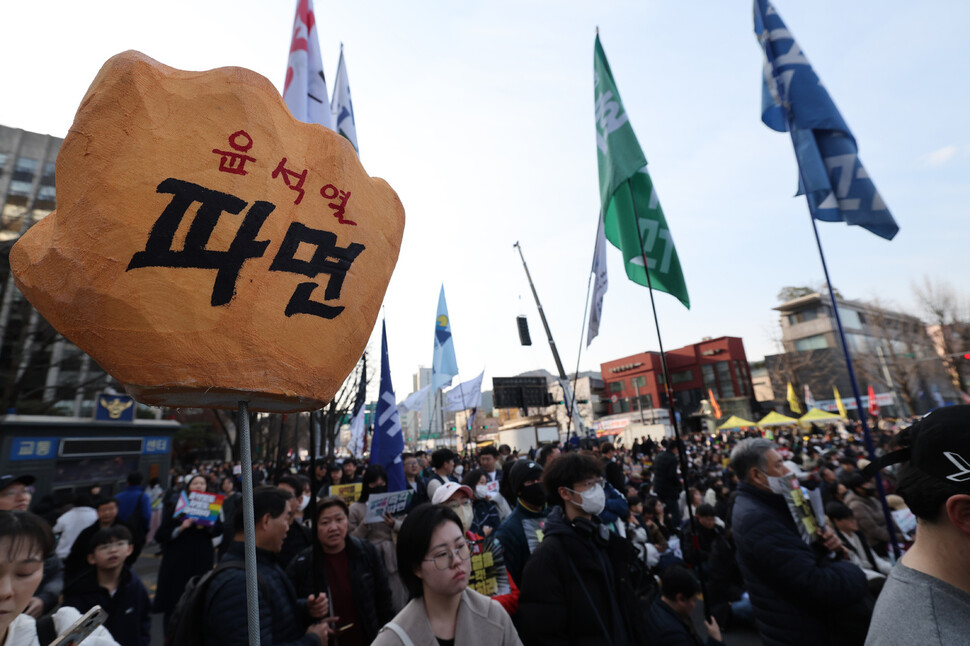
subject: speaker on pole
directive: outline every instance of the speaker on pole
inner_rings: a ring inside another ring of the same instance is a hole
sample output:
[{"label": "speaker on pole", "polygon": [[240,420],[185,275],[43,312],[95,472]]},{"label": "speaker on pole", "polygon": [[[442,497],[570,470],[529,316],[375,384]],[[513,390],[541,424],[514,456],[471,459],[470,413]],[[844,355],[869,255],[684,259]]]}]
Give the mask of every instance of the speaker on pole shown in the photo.
[{"label": "speaker on pole", "polygon": [[531,338],[528,326],[527,316],[521,315],[516,318],[516,321],[521,345],[526,346],[532,345]]}]

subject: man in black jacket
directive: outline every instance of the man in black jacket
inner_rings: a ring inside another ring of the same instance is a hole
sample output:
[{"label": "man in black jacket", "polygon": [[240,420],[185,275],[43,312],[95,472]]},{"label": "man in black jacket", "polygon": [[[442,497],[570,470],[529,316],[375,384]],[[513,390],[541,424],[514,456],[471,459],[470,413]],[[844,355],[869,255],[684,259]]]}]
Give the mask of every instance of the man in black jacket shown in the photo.
[{"label": "man in black jacket", "polygon": [[654,641],[665,646],[724,646],[717,621],[713,617],[705,623],[709,637],[705,643],[696,632],[692,619],[692,615],[700,589],[699,584],[688,571],[679,566],[671,566],[661,576],[662,596],[657,599],[651,607],[647,617],[647,622],[649,633]]},{"label": "man in black jacket", "polygon": [[672,526],[676,528],[680,527],[681,519],[679,504],[679,497],[683,490],[682,482],[678,474],[680,447],[676,441],[672,440],[667,445],[666,450],[657,454],[653,466],[654,473],[653,488],[654,492],[664,505],[666,512],[672,517]]},{"label": "man in black jacket", "polygon": [[830,529],[821,531],[811,546],[803,541],[784,496],[785,487],[789,489],[792,476],[772,443],[764,438],[753,438],[741,441],[731,453],[731,466],[741,480],[732,516],[738,563],[748,587],[758,629],[765,645],[811,644],[818,646],[829,644],[862,644],[868,627],[872,607],[865,576],[859,568],[846,559],[845,548]]},{"label": "man in black jacket", "polygon": [[[290,524],[292,513],[289,503],[290,495],[276,487],[258,487],[253,495],[257,568],[259,583],[259,608],[260,642],[268,646],[319,646],[328,642],[332,620],[317,621],[328,614],[327,600],[321,595],[298,600],[293,585],[276,562],[275,556],[281,549]],[[205,644],[213,646],[246,646],[250,643],[248,633],[245,570],[233,568],[217,574],[206,591],[206,620],[203,628]],[[243,528],[241,509],[234,521],[236,535],[223,560],[244,561]]]},{"label": "man in black jacket", "polygon": [[548,644],[601,645],[625,646],[650,643],[640,623],[642,616],[637,607],[636,552],[631,543],[606,529],[596,516],[604,509],[603,471],[597,459],[580,453],[570,453],[556,459],[543,474],[542,482],[550,502],[556,506],[546,519],[543,539],[525,566],[520,589],[518,623],[520,636],[526,646]]}]

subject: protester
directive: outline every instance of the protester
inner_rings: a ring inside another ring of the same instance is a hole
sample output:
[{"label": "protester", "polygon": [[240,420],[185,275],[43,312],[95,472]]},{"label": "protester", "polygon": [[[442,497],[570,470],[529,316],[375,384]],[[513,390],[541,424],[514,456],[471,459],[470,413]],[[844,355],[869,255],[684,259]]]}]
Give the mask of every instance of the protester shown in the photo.
[{"label": "protester", "polygon": [[348,458],[343,462],[342,467],[343,476],[341,482],[343,484],[352,484],[360,481],[357,476],[357,466],[353,458]]},{"label": "protester", "polygon": [[[212,539],[222,534],[221,522],[208,526],[183,513],[176,513],[164,520],[156,535],[156,540],[161,545],[163,557],[158,571],[157,588],[153,603],[153,613],[164,613],[164,626],[167,626],[172,613],[190,578],[212,569],[215,555]],[[197,474],[191,477],[186,488],[186,494],[206,491],[207,482],[205,477]]]},{"label": "protester", "polygon": [[832,501],[825,506],[826,515],[831,522],[836,535],[849,551],[850,560],[862,569],[866,576],[869,584],[869,590],[874,596],[878,595],[892,567],[891,563],[881,557],[873,551],[864,535],[859,532],[859,525],[852,510],[843,503],[836,501]]},{"label": "protester", "polygon": [[668,569],[661,577],[662,594],[651,606],[647,619],[648,630],[653,643],[669,646],[722,646],[720,626],[714,617],[704,621],[709,636],[706,642],[701,639],[694,627],[692,616],[700,590],[699,584],[689,572],[680,566],[675,566]]},{"label": "protester", "polygon": [[759,632],[765,645],[861,643],[868,627],[871,610],[871,601],[863,571],[846,559],[845,549],[831,530],[819,531],[819,538],[810,546],[803,541],[783,495],[788,474],[782,458],[771,441],[761,438],[742,440],[731,452],[731,468],[741,479],[732,517],[738,562],[749,590]]},{"label": "protester", "polygon": [[[329,617],[329,602],[323,594],[298,599],[293,584],[276,562],[275,555],[280,551],[291,521],[290,494],[275,487],[258,487],[253,492],[255,544],[261,643],[269,645],[318,646],[327,644],[333,632],[331,625],[340,617]],[[206,613],[203,629],[204,643],[208,646],[246,646],[250,644],[247,621],[246,572],[242,567],[223,570],[214,576],[205,593]],[[234,539],[222,562],[245,562],[243,524],[243,514],[238,512],[233,520],[235,531]]]},{"label": "protester", "polygon": [[[880,500],[876,494],[875,482],[872,478],[865,478],[859,473],[853,473],[844,480],[844,485],[850,490],[845,494],[844,502],[852,511],[860,529],[869,544],[879,555],[884,557],[888,556],[889,550],[890,533]],[[893,526],[897,540],[903,540],[907,538],[898,527]]]},{"label": "protester", "polygon": [[149,524],[149,530],[146,536],[146,544],[151,544],[154,540],[154,535],[160,526],[163,514],[163,504],[164,490],[160,485],[158,477],[149,480],[149,487],[146,493],[148,494],[151,506],[151,516]]},{"label": "protester", "polygon": [[412,496],[410,504],[413,507],[423,503],[428,502],[426,490],[426,485],[420,477],[421,466],[416,456],[408,454],[402,456],[406,487],[412,492]]},{"label": "protester", "polygon": [[[547,516],[546,503],[546,494],[541,481],[542,467],[530,460],[521,460],[507,466],[507,476],[510,488],[515,497],[515,507],[511,513],[495,531],[495,537],[502,546],[507,569],[515,583],[521,588],[521,576],[526,562],[539,540],[540,522]],[[527,534],[526,525],[530,528]]]},{"label": "protester", "polygon": [[937,409],[902,432],[898,439],[898,449],[880,458],[872,469],[902,462],[898,472],[897,490],[918,520],[914,544],[893,568],[877,601],[866,645],[882,646],[925,644],[930,646],[966,643],[970,613],[970,405],[958,405]]},{"label": "protester", "polygon": [[236,512],[240,507],[242,499],[241,493],[237,490],[234,476],[228,475],[222,477],[217,490],[224,496],[220,513],[220,519],[223,529],[223,533],[221,539],[217,547],[217,553],[219,560],[223,556],[231,543],[233,539],[233,527],[232,520]]},{"label": "protester", "polygon": [[301,522],[302,514],[300,507],[303,490],[303,483],[297,476],[283,476],[279,481],[277,486],[291,495],[290,504],[293,515],[290,526],[282,548],[277,555],[277,560],[281,568],[285,570],[296,555],[312,545],[311,530]]},{"label": "protester", "polygon": [[653,467],[654,472],[653,487],[654,492],[663,504],[666,513],[670,515],[672,527],[679,528],[681,523],[681,515],[679,503],[680,497],[683,490],[683,484],[678,474],[679,464],[680,447],[678,442],[671,440],[667,445],[666,450],[659,452],[654,460]]},{"label": "protester", "polygon": [[82,531],[97,521],[98,517],[97,511],[91,506],[91,501],[85,497],[74,495],[72,499],[74,506],[59,517],[53,528],[53,532],[58,538],[55,553],[60,559],[66,559],[69,555],[74,542]]},{"label": "protester", "polygon": [[125,564],[125,559],[133,553],[131,531],[124,525],[115,525],[100,530],[94,535],[89,545],[87,559],[94,569],[72,582],[65,591],[62,605],[74,607],[83,614],[98,604],[109,616],[104,625],[121,646],[151,646],[151,601],[147,590],[142,582]]},{"label": "protester", "polygon": [[152,514],[151,502],[142,485],[144,478],[140,472],[133,472],[128,475],[126,488],[115,497],[118,503],[118,519],[127,526],[132,534],[132,561],[136,561],[146,542]]},{"label": "protester", "polygon": [[394,616],[392,597],[383,562],[377,549],[367,541],[348,535],[348,507],[342,499],[337,497],[326,497],[317,502],[318,517],[317,536],[321,548],[315,555],[313,547],[308,547],[293,560],[287,570],[287,575],[292,582],[299,597],[307,597],[318,592],[313,588],[318,582],[320,591],[326,591],[331,614],[338,618],[334,627],[339,636],[341,646],[354,646],[372,643],[381,627]]},{"label": "protester", "polygon": [[448,508],[441,505],[422,505],[412,510],[403,523],[396,548],[403,577],[412,601],[383,628],[374,642],[374,646],[450,644],[486,644],[490,646],[512,646],[521,644],[508,613],[496,602],[468,588],[471,566],[471,554],[468,542],[463,533],[460,519]]},{"label": "protester", "polygon": [[454,469],[454,461],[456,454],[447,448],[442,448],[433,452],[431,456],[431,466],[433,470],[426,483],[426,494],[429,499],[433,498],[434,493],[437,488],[446,482],[458,480],[452,476]]},{"label": "protester", "polygon": [[604,442],[600,447],[600,453],[604,461],[605,469],[605,480],[618,492],[624,492],[626,479],[622,468],[615,458],[616,452],[612,443]]},{"label": "protester", "polygon": [[[2,602],[0,614],[0,644],[7,646],[34,646],[38,644],[38,621],[25,610],[32,601],[44,575],[44,562],[54,551],[54,537],[48,524],[38,516],[25,511],[0,510],[0,587]],[[55,636],[69,629],[82,616],[76,609],[63,605],[52,616],[51,633]],[[83,642],[85,646],[119,646],[103,626],[98,628]]]},{"label": "protester", "polygon": [[489,536],[501,523],[500,511],[495,499],[505,500],[496,492],[489,492],[487,482],[487,476],[482,469],[472,469],[464,476],[462,484],[472,491],[473,520],[467,529],[483,536]]},{"label": "protester", "polygon": [[365,471],[362,480],[362,492],[360,498],[349,507],[348,532],[354,536],[368,541],[374,545],[382,557],[392,594],[392,601],[395,612],[403,608],[407,601],[407,592],[399,572],[394,546],[396,534],[399,530],[403,521],[385,513],[381,521],[369,523],[365,522],[367,514],[367,503],[371,495],[387,492],[387,475],[385,470],[380,464],[370,464]]},{"label": "protester", "polygon": [[494,482],[497,483],[501,481],[502,477],[502,470],[499,466],[499,453],[493,444],[481,449],[479,453],[478,460],[479,466],[484,473],[488,483]]},{"label": "protester", "polygon": [[543,644],[641,644],[649,641],[641,623],[634,578],[636,551],[628,541],[605,528],[596,516],[604,509],[603,471],[597,459],[581,453],[570,453],[556,459],[542,475],[542,484],[553,507],[545,522],[542,541],[526,564],[522,576],[518,624],[523,641],[527,646]]},{"label": "protester", "polygon": [[716,517],[713,506],[705,503],[697,507],[695,512],[696,530],[688,525],[683,535],[682,548],[685,561],[699,571],[700,575],[706,577],[709,569],[709,561],[712,549],[717,540],[723,535],[723,530],[716,524]]}]

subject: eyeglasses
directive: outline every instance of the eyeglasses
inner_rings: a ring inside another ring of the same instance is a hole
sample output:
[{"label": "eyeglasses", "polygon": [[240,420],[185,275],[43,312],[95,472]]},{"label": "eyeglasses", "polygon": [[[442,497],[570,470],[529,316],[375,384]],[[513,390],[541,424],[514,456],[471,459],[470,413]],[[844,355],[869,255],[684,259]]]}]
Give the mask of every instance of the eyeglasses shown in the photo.
[{"label": "eyeglasses", "polygon": [[103,544],[96,546],[95,551],[101,553],[105,553],[117,549],[124,549],[128,547],[129,543],[128,541],[118,541],[116,542]]},{"label": "eyeglasses", "polygon": [[438,570],[445,570],[452,566],[453,557],[457,556],[460,561],[464,561],[470,559],[470,549],[467,543],[463,543],[462,545],[453,550],[444,550],[437,553],[431,558],[423,559],[425,561],[432,561]]},{"label": "eyeglasses", "polygon": [[6,498],[10,498],[29,495],[32,495],[33,491],[33,487],[8,487],[0,492],[0,497]]}]

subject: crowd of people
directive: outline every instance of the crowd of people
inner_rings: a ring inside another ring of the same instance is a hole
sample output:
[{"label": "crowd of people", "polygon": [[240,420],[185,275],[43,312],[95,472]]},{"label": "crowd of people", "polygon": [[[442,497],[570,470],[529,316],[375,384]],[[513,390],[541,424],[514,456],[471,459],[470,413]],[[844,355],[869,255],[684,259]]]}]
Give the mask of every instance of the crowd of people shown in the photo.
[{"label": "crowd of people", "polygon": [[[261,644],[444,644],[722,644],[737,626],[757,631],[764,644],[951,644],[965,641],[970,593],[970,406],[953,406],[873,432],[877,460],[870,464],[858,427],[780,428],[771,433],[687,434],[680,440],[638,441],[628,448],[594,440],[546,446],[524,455],[505,445],[460,455],[447,448],[401,455],[410,504],[404,513],[371,518],[367,501],[388,491],[388,473],[379,465],[348,460],[316,464],[255,464],[254,514]],[[197,644],[248,645],[239,465],[211,462],[170,474],[169,488],[131,473],[124,490],[109,498],[96,490],[32,504],[32,476],[0,476],[0,646],[28,643],[15,635],[39,635],[50,620],[58,630],[96,604],[108,612],[108,621],[86,643],[150,646],[151,612],[162,614],[170,635],[184,635],[193,602],[201,609],[201,625],[189,626]],[[223,493],[220,520],[209,524],[175,511],[182,492]],[[162,556],[154,600],[130,567],[141,550],[158,550]],[[812,519],[803,523],[791,507],[800,500],[814,500]],[[892,512],[885,514],[873,478],[879,470]],[[704,600],[704,630],[694,628],[698,599]],[[350,500],[347,484],[360,485]]]}]

